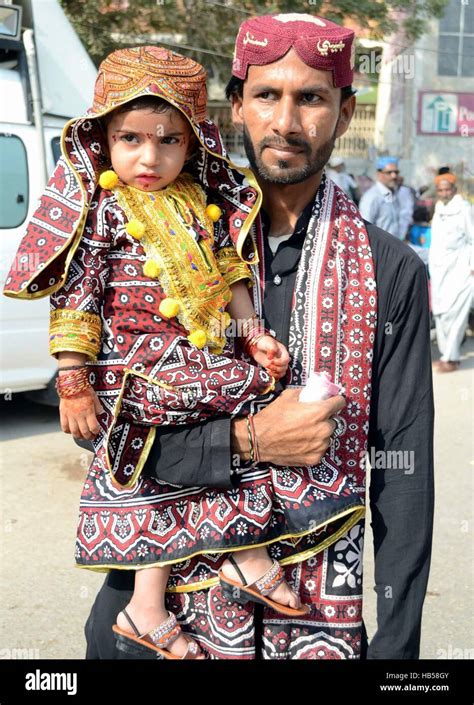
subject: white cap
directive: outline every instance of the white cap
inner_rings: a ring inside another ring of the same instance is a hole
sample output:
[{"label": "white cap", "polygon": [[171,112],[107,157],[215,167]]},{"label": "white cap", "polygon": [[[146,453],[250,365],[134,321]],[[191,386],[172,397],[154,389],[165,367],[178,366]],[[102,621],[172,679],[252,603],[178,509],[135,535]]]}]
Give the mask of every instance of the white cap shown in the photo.
[{"label": "white cap", "polygon": [[329,166],[330,167],[334,168],[339,166],[345,163],[343,158],[339,156],[332,156],[328,162]]}]

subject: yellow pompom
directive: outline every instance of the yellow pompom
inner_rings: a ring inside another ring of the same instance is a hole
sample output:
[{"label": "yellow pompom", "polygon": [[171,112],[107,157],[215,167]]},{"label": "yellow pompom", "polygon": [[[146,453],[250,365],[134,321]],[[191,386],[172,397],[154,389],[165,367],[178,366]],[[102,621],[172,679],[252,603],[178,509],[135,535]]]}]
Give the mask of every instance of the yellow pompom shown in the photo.
[{"label": "yellow pompom", "polygon": [[200,329],[197,329],[190,333],[187,337],[190,342],[198,348],[201,348],[205,346],[207,341],[207,337],[206,332]]},{"label": "yellow pompom", "polygon": [[214,222],[217,222],[221,216],[222,215],[222,211],[218,206],[214,204],[211,204],[206,207],[205,212],[208,217]]},{"label": "yellow pompom", "polygon": [[147,260],[143,267],[143,273],[147,276],[151,278],[156,278],[160,275],[161,268],[159,264],[156,260]]},{"label": "yellow pompom", "polygon": [[170,318],[174,317],[178,314],[180,307],[179,301],[175,299],[171,298],[167,298],[162,300],[159,307],[159,314],[166,318]]},{"label": "yellow pompom", "polygon": [[137,219],[132,219],[126,224],[125,228],[126,232],[134,238],[140,240],[143,236],[145,232],[145,226],[142,222]]},{"label": "yellow pompom", "polygon": [[101,174],[99,180],[99,184],[102,188],[107,189],[113,189],[119,183],[119,179],[115,171],[111,170],[107,170]]},{"label": "yellow pompom", "polygon": [[223,324],[224,328],[227,328],[230,324],[232,320],[232,318],[228,312],[224,312],[222,317],[223,321]]}]

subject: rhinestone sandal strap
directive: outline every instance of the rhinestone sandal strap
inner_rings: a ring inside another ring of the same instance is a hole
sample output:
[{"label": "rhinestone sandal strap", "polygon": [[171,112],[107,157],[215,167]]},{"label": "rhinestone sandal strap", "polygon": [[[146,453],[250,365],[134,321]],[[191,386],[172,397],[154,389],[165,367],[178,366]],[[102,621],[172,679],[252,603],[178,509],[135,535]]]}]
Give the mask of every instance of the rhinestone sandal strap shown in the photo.
[{"label": "rhinestone sandal strap", "polygon": [[187,649],[185,653],[181,658],[181,660],[190,659],[195,659],[200,653],[200,649],[196,641],[187,635],[185,635],[188,643],[187,645]]},{"label": "rhinestone sandal strap", "polygon": [[176,616],[170,612],[168,619],[149,633],[148,635],[156,646],[163,649],[166,648],[178,638],[181,632],[181,628],[177,622]]},{"label": "rhinestone sandal strap", "polygon": [[274,560],[270,568],[262,577],[255,581],[255,585],[257,589],[263,596],[267,596],[276,589],[279,585],[285,581],[284,571],[280,564],[275,560]]}]

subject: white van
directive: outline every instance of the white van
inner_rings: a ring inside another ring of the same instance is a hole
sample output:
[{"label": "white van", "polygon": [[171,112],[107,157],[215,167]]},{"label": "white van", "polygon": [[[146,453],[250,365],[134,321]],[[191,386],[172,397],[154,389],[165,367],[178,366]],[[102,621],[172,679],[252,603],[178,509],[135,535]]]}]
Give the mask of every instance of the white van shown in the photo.
[{"label": "white van", "polygon": [[[60,155],[60,138],[62,126],[71,117],[84,113],[91,98],[95,72],[94,66],[56,0],[21,0],[15,4],[0,3],[0,285],[1,291],[29,218],[34,211],[47,179]],[[0,394],[40,390],[34,400],[56,404],[58,400],[54,386],[56,363],[48,351],[49,299],[19,300],[0,296]]]}]

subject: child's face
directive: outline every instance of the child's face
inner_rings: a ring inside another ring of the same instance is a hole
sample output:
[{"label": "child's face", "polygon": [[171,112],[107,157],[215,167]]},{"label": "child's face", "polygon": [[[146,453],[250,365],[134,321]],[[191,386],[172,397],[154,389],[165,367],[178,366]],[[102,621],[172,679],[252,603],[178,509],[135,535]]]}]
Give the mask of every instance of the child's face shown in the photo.
[{"label": "child's face", "polygon": [[107,126],[107,136],[112,165],[120,180],[124,183],[144,191],[157,191],[172,183],[180,173],[186,160],[192,152],[192,141],[191,128],[186,119],[172,110],[160,113],[145,109],[126,112],[113,115]]}]

